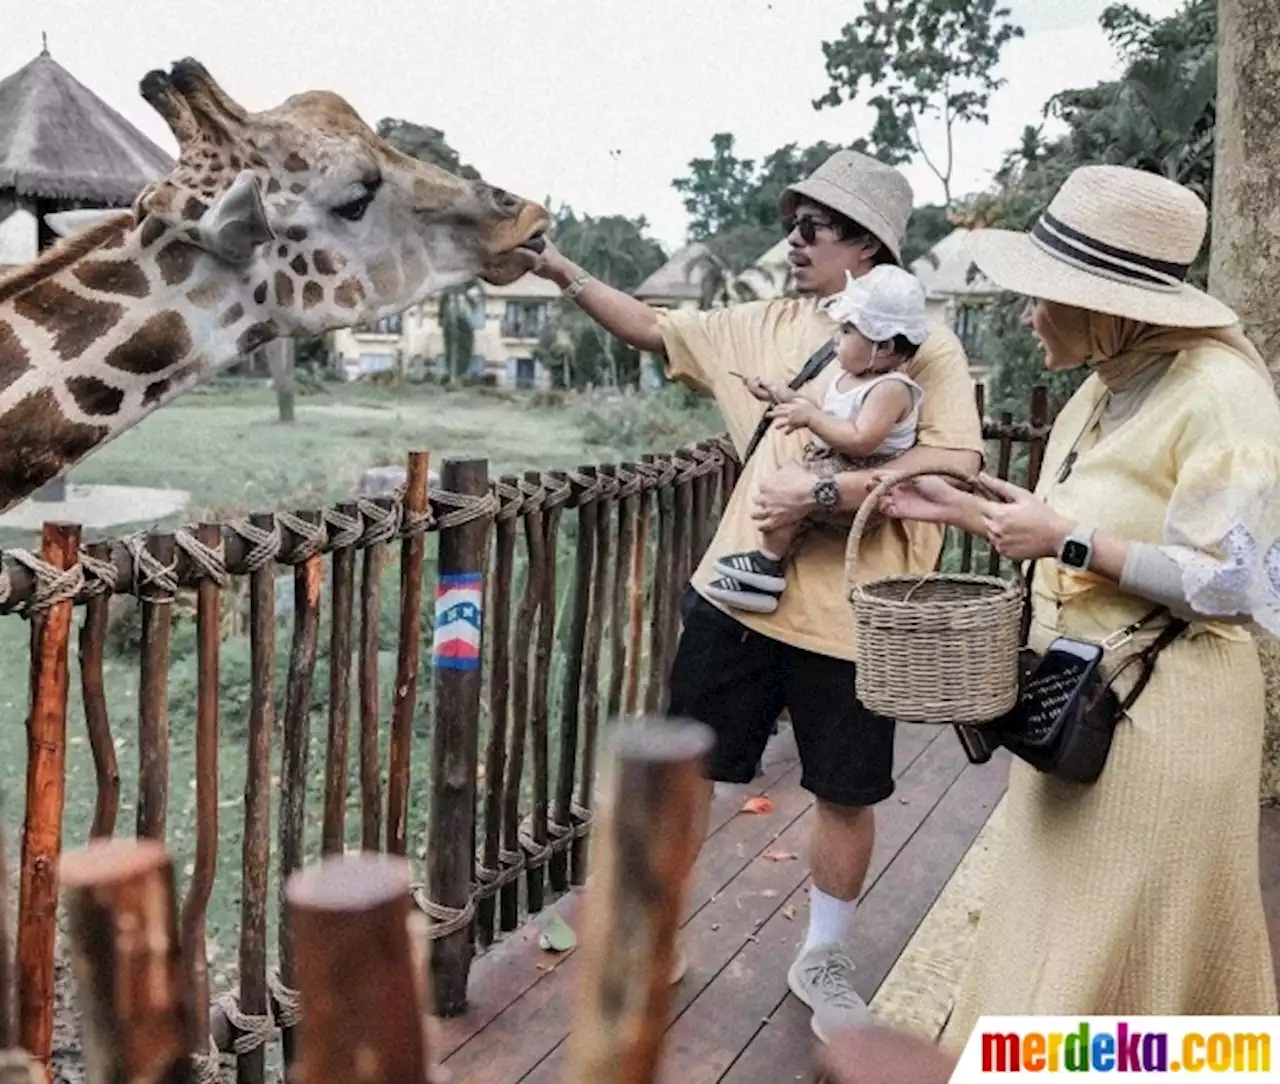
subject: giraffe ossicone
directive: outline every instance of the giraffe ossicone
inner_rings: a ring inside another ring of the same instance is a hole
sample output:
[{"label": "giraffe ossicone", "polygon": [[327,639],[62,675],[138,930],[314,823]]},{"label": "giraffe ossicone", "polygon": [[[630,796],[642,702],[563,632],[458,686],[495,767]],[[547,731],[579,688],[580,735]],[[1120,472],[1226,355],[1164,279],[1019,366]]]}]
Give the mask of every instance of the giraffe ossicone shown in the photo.
[{"label": "giraffe ossicone", "polygon": [[467,180],[402,154],[375,134],[341,96],[323,90],[299,94],[267,112],[248,112],[230,97],[198,62],[188,59],[143,77],[140,93],[165,118],[179,145],[178,161],[168,176],[142,189],[129,210],[68,237],[31,264],[0,279],[0,513],[12,506],[171,399],[272,338],[356,326],[405,309],[444,288],[476,277],[501,286],[529,271],[550,217],[545,208],[480,181]]}]

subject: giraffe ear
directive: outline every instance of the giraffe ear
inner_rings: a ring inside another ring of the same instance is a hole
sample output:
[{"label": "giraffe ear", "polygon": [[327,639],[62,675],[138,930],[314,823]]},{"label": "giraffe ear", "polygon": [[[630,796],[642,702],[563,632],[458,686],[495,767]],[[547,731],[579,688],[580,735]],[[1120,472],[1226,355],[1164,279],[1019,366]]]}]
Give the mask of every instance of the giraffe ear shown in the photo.
[{"label": "giraffe ear", "polygon": [[241,267],[250,262],[259,246],[273,239],[274,235],[268,222],[258,179],[250,169],[241,172],[230,186],[213,200],[200,218],[197,230],[199,245],[226,262]]}]

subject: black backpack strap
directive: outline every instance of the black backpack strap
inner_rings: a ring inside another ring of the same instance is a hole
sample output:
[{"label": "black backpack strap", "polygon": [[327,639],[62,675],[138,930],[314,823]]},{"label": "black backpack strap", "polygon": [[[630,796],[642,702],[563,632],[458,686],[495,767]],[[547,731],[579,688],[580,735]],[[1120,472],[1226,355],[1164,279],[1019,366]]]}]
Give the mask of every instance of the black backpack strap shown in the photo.
[{"label": "black backpack strap", "polygon": [[[811,380],[828,364],[835,354],[835,339],[828,341],[810,357],[797,375],[789,384],[791,390],[797,390],[803,385]],[[769,409],[767,407],[742,457],[741,466],[745,466],[770,426]]]}]

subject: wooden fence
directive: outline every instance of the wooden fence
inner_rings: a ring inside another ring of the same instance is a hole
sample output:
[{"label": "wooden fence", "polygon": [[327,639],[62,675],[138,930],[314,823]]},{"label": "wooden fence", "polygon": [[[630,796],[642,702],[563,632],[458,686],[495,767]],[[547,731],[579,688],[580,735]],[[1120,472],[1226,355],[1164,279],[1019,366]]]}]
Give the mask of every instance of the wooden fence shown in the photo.
[{"label": "wooden fence", "polygon": [[[130,595],[141,607],[136,837],[164,842],[171,797],[168,677],[175,600],[194,591],[198,668],[195,719],[196,852],[180,914],[181,940],[197,1005],[193,1054],[204,1079],[217,1080],[217,1052],[234,1054],[239,1084],[264,1081],[267,1046],[279,1034],[284,1061],[293,1063],[298,957],[287,907],[269,905],[273,744],[280,750],[275,870],[281,889],[306,863],[307,824],[319,821],[320,856],[344,851],[349,786],[359,792],[360,850],[408,857],[410,797],[428,809],[424,877],[413,896],[431,921],[431,983],[437,1015],[462,1012],[472,955],[586,878],[600,730],[614,718],[662,714],[666,673],[679,632],[679,594],[709,542],[739,470],[731,442],[719,438],[633,462],[489,479],[484,460],[446,460],[437,489],[428,490],[428,454],[409,453],[406,484],[394,495],[82,545],[78,525],[46,523],[40,552],[6,551],[0,558],[0,613],[21,614],[31,623],[28,749],[17,940],[18,1044],[47,1063],[53,1031],[58,859],[64,846],[63,817],[73,614],[83,610],[76,660],[97,789],[91,840],[117,835],[120,777],[103,674],[110,599]],[[205,949],[205,917],[215,877],[219,835],[219,659],[225,606],[240,578],[247,582],[250,656],[237,991],[212,994]],[[1006,416],[984,423],[994,469],[1030,483],[1037,477],[1047,423],[1044,389],[1035,390],[1028,424]],[[389,721],[379,716],[378,625],[382,563],[398,545],[400,568],[396,676]],[[312,699],[326,578],[329,614],[327,727],[321,809],[307,808]],[[279,720],[277,714],[276,599],[278,565],[292,568],[294,617]],[[415,718],[431,716],[430,780],[411,777]],[[978,560],[967,537],[947,551],[965,569]],[[278,967],[269,967],[268,921],[276,923]],[[434,584],[427,574],[429,535],[437,535]],[[569,585],[557,580],[560,555],[572,566]],[[430,676],[430,710],[418,688],[424,671]]]}]

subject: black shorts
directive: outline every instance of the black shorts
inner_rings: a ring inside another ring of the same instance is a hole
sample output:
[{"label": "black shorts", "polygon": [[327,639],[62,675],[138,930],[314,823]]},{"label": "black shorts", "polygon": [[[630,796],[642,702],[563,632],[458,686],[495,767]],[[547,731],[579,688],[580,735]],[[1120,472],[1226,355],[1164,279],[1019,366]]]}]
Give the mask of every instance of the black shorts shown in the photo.
[{"label": "black shorts", "polygon": [[855,663],[800,649],[754,632],[689,588],[682,604],[684,625],[671,671],[668,716],[694,719],[711,727],[717,737],[709,760],[709,777],[718,782],[749,784],[778,717],[785,707],[790,715],[802,764],[802,786],[820,800],[843,806],[866,806],[881,802],[893,794],[894,721],[866,710],[855,695]]}]

